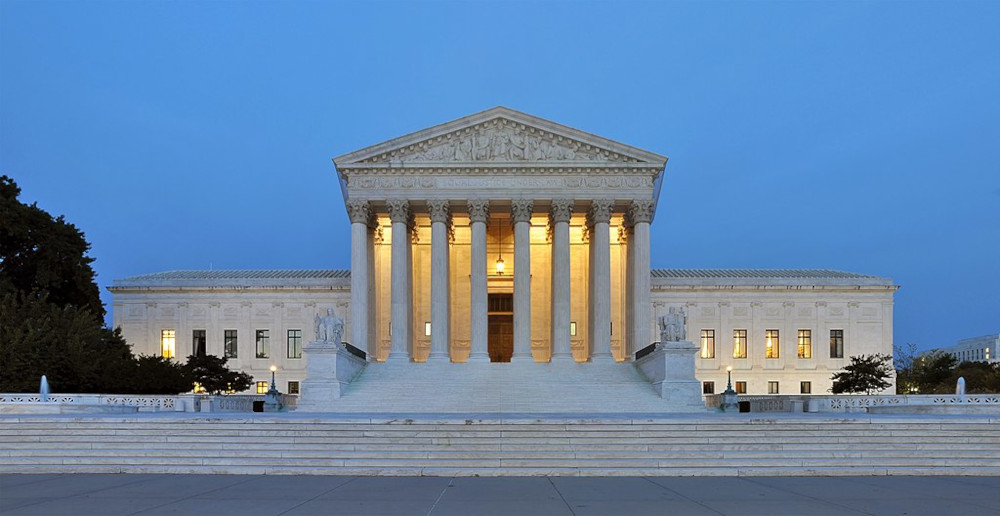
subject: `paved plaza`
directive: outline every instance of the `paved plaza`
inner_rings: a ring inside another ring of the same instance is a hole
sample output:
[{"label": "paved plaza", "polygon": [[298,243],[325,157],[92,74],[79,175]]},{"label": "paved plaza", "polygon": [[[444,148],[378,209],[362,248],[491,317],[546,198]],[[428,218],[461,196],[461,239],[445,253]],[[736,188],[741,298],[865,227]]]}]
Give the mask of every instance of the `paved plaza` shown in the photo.
[{"label": "paved plaza", "polygon": [[44,474],[36,475],[0,474],[0,512],[5,516],[28,515],[241,515],[491,515],[741,515],[807,514],[812,515],[1000,515],[1000,477],[660,477],[654,478],[632,477],[390,477],[300,476]]}]

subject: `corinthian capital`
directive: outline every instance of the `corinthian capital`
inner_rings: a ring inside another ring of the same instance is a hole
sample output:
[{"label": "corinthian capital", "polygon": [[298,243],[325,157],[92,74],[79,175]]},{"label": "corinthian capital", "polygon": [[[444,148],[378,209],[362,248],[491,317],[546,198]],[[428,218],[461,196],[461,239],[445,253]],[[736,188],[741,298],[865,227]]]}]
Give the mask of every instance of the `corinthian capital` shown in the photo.
[{"label": "corinthian capital", "polygon": [[569,222],[571,218],[573,210],[573,200],[567,199],[553,199],[550,209],[550,219],[551,223],[565,222]]},{"label": "corinthian capital", "polygon": [[533,201],[531,200],[520,199],[511,201],[511,207],[512,223],[523,222],[529,222],[533,213]]},{"label": "corinthian capital", "polygon": [[448,223],[450,215],[450,209],[449,202],[444,200],[430,200],[428,203],[428,209],[431,222],[439,222]]},{"label": "corinthian capital", "polygon": [[650,223],[653,217],[654,211],[654,201],[650,199],[640,199],[631,201],[627,213],[627,224],[630,226],[640,223]]},{"label": "corinthian capital", "polygon": [[409,224],[410,220],[410,209],[409,202],[404,199],[391,199],[386,201],[386,202],[390,217],[391,223],[404,223]]},{"label": "corinthian capital", "polygon": [[610,222],[614,201],[609,199],[600,199],[592,201],[591,205],[588,211],[588,225],[592,225],[596,223],[603,223],[608,224]]},{"label": "corinthian capital", "polygon": [[481,199],[468,200],[467,205],[470,222],[481,222],[486,223],[489,218],[489,200]]},{"label": "corinthian capital", "polygon": [[346,202],[346,206],[351,223],[369,224],[371,215],[370,205],[368,201],[358,200],[350,200]]}]

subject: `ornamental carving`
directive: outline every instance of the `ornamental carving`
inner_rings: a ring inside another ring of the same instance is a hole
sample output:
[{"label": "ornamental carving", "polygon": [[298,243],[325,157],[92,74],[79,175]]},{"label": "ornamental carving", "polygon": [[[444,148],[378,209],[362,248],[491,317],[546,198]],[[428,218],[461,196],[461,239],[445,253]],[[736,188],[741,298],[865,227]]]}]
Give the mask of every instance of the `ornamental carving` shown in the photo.
[{"label": "ornamental carving", "polygon": [[489,201],[482,199],[475,199],[467,201],[468,215],[471,222],[481,222],[486,223],[489,218]]},{"label": "ornamental carving", "polygon": [[533,212],[533,201],[522,199],[520,200],[513,200],[511,203],[511,209],[512,223],[525,222],[530,222]]},{"label": "ornamental carving", "polygon": [[357,200],[350,200],[345,203],[351,223],[369,224],[370,219],[370,205],[367,201]]},{"label": "ornamental carving", "polygon": [[448,201],[440,200],[431,200],[427,202],[429,216],[432,223],[437,222],[447,223],[450,214]]},{"label": "ornamental carving", "polygon": [[597,223],[609,224],[610,222],[614,201],[607,199],[593,200],[588,211],[588,226]]},{"label": "ornamental carving", "polygon": [[569,222],[571,218],[573,210],[573,201],[569,199],[555,199],[551,201],[550,212],[550,223]]},{"label": "ornamental carving", "polygon": [[502,118],[497,118],[483,123],[367,159],[366,163],[381,163],[393,161],[416,162],[510,162],[533,161],[572,161],[635,162],[639,160],[553,133]]},{"label": "ornamental carving", "polygon": [[409,203],[406,199],[391,199],[386,201],[386,203],[392,223],[409,223],[411,213]]},{"label": "ornamental carving", "polygon": [[633,200],[630,204],[626,214],[626,221],[627,225],[632,226],[639,223],[651,223],[654,212],[654,201],[649,199],[640,199],[638,200]]}]

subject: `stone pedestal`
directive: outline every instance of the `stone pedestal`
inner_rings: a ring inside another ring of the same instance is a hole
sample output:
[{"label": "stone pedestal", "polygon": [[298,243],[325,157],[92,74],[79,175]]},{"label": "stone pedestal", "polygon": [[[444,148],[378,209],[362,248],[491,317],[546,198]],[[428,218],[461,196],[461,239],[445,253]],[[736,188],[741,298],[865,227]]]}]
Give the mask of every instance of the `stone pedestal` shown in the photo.
[{"label": "stone pedestal", "polygon": [[328,341],[313,341],[303,348],[303,357],[306,361],[306,379],[302,382],[300,397],[296,409],[301,412],[318,412],[329,411],[336,407],[332,403],[341,397],[345,388],[362,370],[366,364],[364,360],[350,353],[339,344]]},{"label": "stone pedestal", "polygon": [[653,352],[636,361],[636,365],[649,380],[657,394],[671,405],[671,409],[685,408],[694,411],[702,411],[706,409],[702,395],[700,382],[695,378],[695,356],[700,348],[689,340],[659,343]]}]

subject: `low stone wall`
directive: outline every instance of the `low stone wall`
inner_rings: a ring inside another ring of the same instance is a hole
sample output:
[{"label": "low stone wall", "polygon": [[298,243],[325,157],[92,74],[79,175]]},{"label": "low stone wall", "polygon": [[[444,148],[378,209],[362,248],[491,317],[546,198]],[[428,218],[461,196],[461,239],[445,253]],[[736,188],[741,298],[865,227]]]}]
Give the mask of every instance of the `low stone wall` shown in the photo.
[{"label": "low stone wall", "polygon": [[[226,412],[252,412],[254,401],[264,401],[264,395],[204,395],[190,394],[168,395],[127,395],[105,394],[50,394],[47,402],[55,404],[104,406],[132,406],[143,412],[209,412],[213,411]],[[35,403],[41,403],[40,394],[7,393],[0,395],[0,405]],[[295,408],[299,396],[282,394],[281,401],[285,408]]]},{"label": "low stone wall", "polygon": [[[988,394],[984,395],[859,395],[739,395],[739,402],[750,402],[750,412],[865,412],[868,408],[881,407],[926,406],[961,406],[992,405],[1000,407],[1000,394]],[[722,402],[722,394],[704,395],[706,407],[719,407]]]}]

